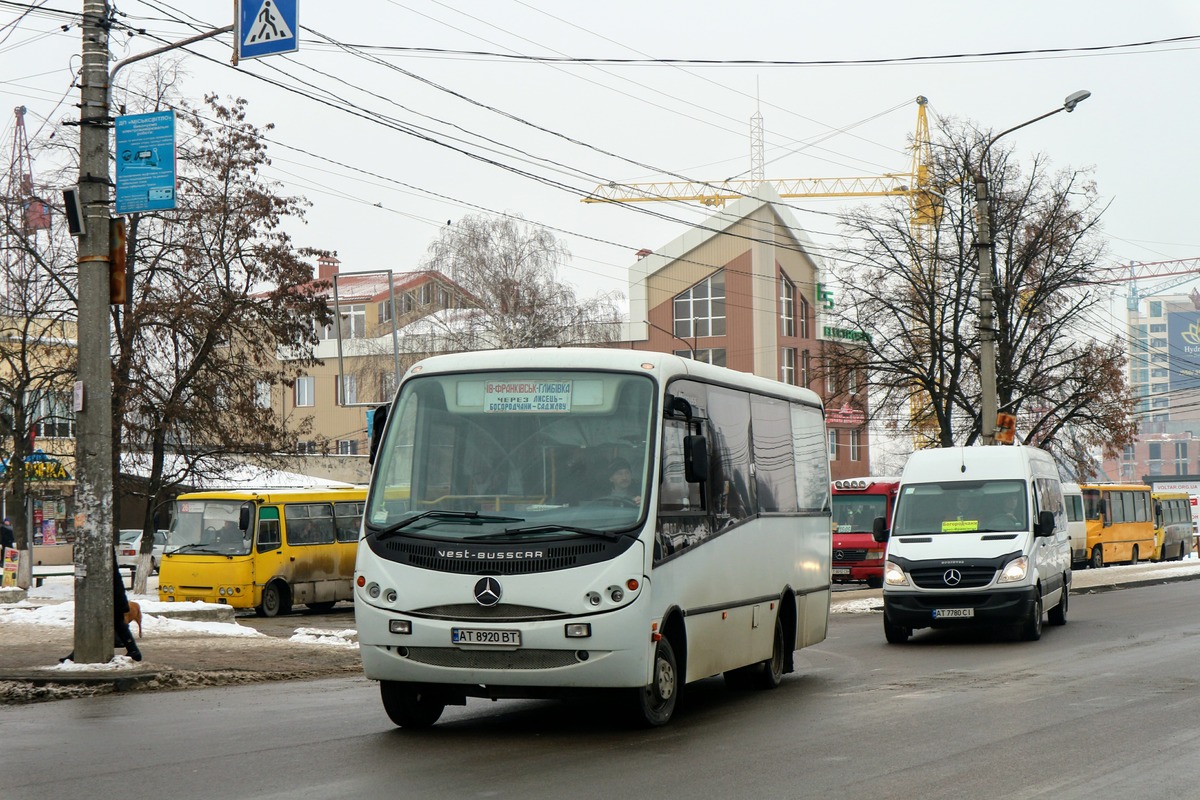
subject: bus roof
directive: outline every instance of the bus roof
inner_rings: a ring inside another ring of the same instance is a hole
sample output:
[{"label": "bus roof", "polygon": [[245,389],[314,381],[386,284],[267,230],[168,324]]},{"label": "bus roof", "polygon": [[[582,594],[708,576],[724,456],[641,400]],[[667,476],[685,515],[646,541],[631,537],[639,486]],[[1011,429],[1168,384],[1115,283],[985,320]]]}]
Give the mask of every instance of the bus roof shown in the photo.
[{"label": "bus roof", "polygon": [[269,502],[278,502],[331,499],[366,499],[367,485],[350,485],[348,486],[316,486],[245,488],[184,493],[177,496],[176,500],[233,500]]},{"label": "bus roof", "polygon": [[404,374],[405,381],[419,374],[537,369],[610,370],[651,375],[664,384],[669,379],[680,377],[693,377],[707,381],[798,401],[821,408],[820,396],[808,389],[666,353],[613,348],[566,348],[548,347],[502,350],[478,351],[432,356],[416,363]]}]

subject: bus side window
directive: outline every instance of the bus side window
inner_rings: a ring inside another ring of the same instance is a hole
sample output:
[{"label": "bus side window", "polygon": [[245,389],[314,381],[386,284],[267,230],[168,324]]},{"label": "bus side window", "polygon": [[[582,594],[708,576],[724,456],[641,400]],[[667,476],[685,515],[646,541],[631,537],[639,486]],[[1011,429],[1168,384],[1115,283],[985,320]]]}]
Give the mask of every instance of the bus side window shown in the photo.
[{"label": "bus side window", "polygon": [[278,508],[265,507],[260,509],[257,533],[257,548],[259,552],[265,552],[279,548],[281,544],[281,537]]}]

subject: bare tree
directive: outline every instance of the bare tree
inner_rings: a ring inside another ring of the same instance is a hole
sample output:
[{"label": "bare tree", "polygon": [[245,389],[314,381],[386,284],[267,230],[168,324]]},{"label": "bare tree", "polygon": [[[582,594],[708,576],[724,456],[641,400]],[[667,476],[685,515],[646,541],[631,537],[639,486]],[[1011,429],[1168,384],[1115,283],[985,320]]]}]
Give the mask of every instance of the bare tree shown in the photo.
[{"label": "bare tree", "polygon": [[[1017,416],[1021,441],[1050,449],[1075,476],[1087,477],[1094,471],[1093,450],[1115,453],[1131,441],[1137,427],[1132,417],[1133,401],[1123,376],[1123,342],[1096,338],[1104,298],[1095,275],[1105,249],[1099,235],[1100,203],[1088,172],[1076,170],[1053,171],[1041,155],[1022,165],[1009,150],[992,146],[986,163],[995,247],[994,299],[999,409]],[[876,413],[887,414],[893,431],[936,446],[971,444],[980,438],[978,263],[975,245],[974,196],[969,183],[990,134],[965,124],[941,122],[941,134],[935,144],[935,182],[944,187],[942,214],[932,230],[911,227],[907,208],[896,206],[856,211],[843,219],[850,243],[838,256],[837,277],[843,287],[837,313],[839,326],[859,328],[869,337],[827,364],[831,371],[869,370]]]},{"label": "bare tree", "polygon": [[613,291],[581,302],[573,290],[559,279],[559,270],[569,261],[569,251],[546,228],[525,222],[520,216],[485,217],[473,214],[443,228],[439,238],[430,245],[424,267],[442,272],[475,295],[473,307],[430,318],[426,324],[437,328],[439,347],[448,350],[463,350],[525,347],[615,341],[619,331],[620,314],[616,304],[622,294]]},{"label": "bare tree", "polygon": [[[314,282],[306,258],[316,252],[296,249],[282,227],[290,220],[303,219],[305,202],[280,194],[278,185],[260,174],[269,159],[259,130],[248,121],[243,99],[226,105],[211,95],[203,108],[181,115],[194,134],[179,154],[180,182],[178,205],[174,211],[133,215],[128,226],[128,298],[113,310],[116,345],[113,398],[115,475],[122,452],[142,452],[149,477],[141,484],[119,479],[120,490],[144,492],[147,510],[142,531],[154,531],[156,511],[183,485],[227,467],[227,456],[264,457],[292,447],[311,422],[282,417],[268,400],[270,390],[294,385],[296,377],[317,362],[312,356],[317,327],[331,320],[322,282]],[[145,535],[139,565],[148,566],[152,536]],[[143,590],[147,569],[138,569],[135,591]]]}]

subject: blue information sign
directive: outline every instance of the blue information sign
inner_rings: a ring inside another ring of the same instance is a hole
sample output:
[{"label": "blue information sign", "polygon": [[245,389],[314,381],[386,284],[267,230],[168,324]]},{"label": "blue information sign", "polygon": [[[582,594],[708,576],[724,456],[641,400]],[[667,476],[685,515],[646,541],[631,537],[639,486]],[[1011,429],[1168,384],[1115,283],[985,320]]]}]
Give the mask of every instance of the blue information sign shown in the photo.
[{"label": "blue information sign", "polygon": [[246,59],[281,53],[298,51],[298,0],[237,0],[237,22],[235,39],[239,59]]},{"label": "blue information sign", "polygon": [[117,215],[176,208],[175,129],[174,111],[169,110],[145,114],[118,116],[115,121],[116,173],[115,208]]}]

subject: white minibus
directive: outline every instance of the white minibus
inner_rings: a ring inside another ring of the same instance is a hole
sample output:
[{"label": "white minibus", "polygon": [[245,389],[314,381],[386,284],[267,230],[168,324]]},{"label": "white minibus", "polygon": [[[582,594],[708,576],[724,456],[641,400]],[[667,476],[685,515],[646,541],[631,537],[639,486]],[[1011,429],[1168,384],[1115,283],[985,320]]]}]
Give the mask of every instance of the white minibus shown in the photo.
[{"label": "white minibus", "polygon": [[356,568],[355,601],[358,636],[366,677],[379,681],[384,709],[396,725],[419,728],[434,725],[447,704],[464,704],[467,697],[555,697],[604,689],[623,699],[638,724],[661,725],[670,720],[684,684],[723,673],[729,682],[773,689],[794,666],[793,651],[825,639],[830,601],[831,526],[829,476],[822,407],[815,392],[667,354],[609,349],[562,348],[463,353],[425,359],[406,372],[379,436]]}]

